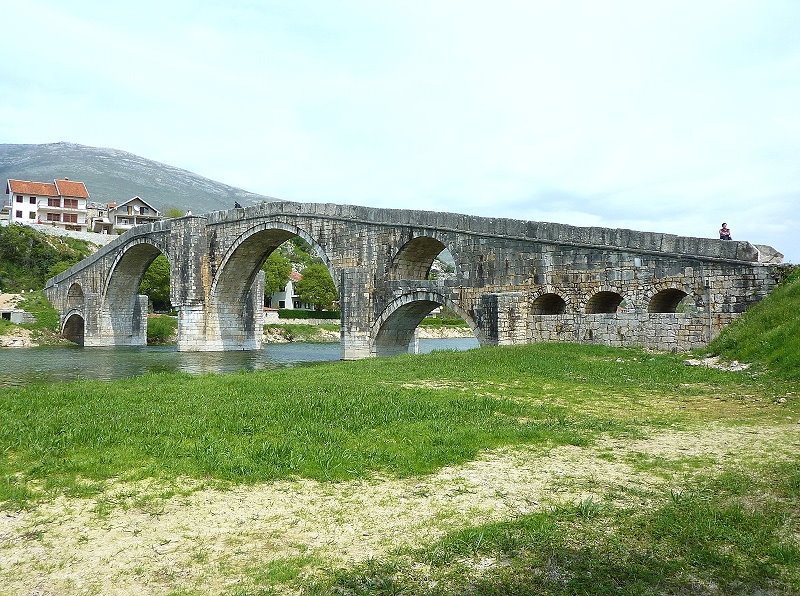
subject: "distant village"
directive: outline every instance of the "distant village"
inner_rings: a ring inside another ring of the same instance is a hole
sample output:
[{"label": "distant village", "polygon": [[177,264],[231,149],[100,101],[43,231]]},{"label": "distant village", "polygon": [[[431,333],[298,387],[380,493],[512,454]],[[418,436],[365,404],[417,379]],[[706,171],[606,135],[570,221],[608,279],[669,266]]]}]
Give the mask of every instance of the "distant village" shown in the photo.
[{"label": "distant village", "polygon": [[100,234],[121,234],[137,225],[149,223],[163,219],[161,212],[143,199],[137,196],[121,203],[112,202],[105,204],[91,201],[89,193],[84,183],[66,178],[47,182],[38,182],[7,179],[6,191],[7,199],[0,210],[0,225],[6,225],[10,223],[27,224],[44,224],[78,232],[92,232]]}]

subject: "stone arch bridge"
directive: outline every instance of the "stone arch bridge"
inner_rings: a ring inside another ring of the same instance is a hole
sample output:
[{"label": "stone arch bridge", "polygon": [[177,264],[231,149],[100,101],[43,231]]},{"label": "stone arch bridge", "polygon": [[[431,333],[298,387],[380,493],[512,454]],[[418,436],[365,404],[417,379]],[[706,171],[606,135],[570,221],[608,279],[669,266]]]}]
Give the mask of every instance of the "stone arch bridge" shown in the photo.
[{"label": "stone arch bridge", "polygon": [[[705,239],[619,229],[577,227],[558,224],[412,210],[371,208],[336,204],[273,202],[251,207],[167,220],[133,228],[78,264],[47,282],[46,294],[60,314],[63,335],[87,346],[144,345],[146,341],[147,297],[136,294],[146,269],[160,253],[170,262],[170,299],[178,313],[178,350],[191,351],[251,350],[261,346],[263,313],[263,276],[259,269],[268,255],[286,240],[299,235],[322,257],[338,289],[342,314],[341,355],[344,360],[406,352],[422,319],[440,304],[450,307],[465,319],[482,345],[556,341],[585,342],[619,346],[636,345],[678,351],[703,346],[730,322],[769,293],[776,283],[774,265],[783,257],[773,249],[744,242]],[[446,247],[455,261],[455,275],[445,280],[428,280],[432,262]]]}]

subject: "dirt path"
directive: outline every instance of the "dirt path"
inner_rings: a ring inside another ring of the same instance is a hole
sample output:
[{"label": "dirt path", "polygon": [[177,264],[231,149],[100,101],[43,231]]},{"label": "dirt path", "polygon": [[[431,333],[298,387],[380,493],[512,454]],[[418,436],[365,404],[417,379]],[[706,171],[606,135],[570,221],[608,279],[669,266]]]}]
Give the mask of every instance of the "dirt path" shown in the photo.
[{"label": "dirt path", "polygon": [[639,496],[670,487],[664,478],[636,471],[629,462],[633,454],[671,459],[705,458],[710,469],[768,452],[776,460],[800,448],[800,425],[776,428],[712,427],[702,431],[666,433],[635,441],[606,440],[590,448],[567,446],[545,451],[537,449],[507,449],[494,451],[475,461],[425,477],[326,484],[312,481],[278,482],[225,491],[200,489],[187,496],[136,503],[164,488],[147,483],[110,486],[101,503],[115,503],[109,514],[98,514],[98,500],[60,498],[28,512],[0,513],[0,594],[86,594],[153,595],[193,586],[203,593],[215,594],[246,580],[248,568],[295,557],[319,558],[328,565],[345,564],[377,556],[402,546],[422,546],[454,528],[508,518],[564,502],[572,503],[588,497],[606,503],[611,494],[619,506],[646,507],[651,504]]}]

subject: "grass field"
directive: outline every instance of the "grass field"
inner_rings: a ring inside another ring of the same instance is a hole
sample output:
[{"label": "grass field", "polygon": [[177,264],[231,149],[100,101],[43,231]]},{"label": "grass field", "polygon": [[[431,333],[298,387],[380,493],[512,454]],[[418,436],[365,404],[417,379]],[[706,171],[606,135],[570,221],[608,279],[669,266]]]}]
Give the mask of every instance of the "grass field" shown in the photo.
[{"label": "grass field", "polygon": [[359,594],[800,594],[800,402],[797,395],[798,352],[794,348],[798,279],[796,275],[709,348],[730,359],[749,353],[752,367],[741,372],[685,366],[683,356],[567,344],[545,344],[324,364],[291,369],[223,375],[156,375],[115,382],[84,382],[6,390],[0,392],[0,587],[0,593],[170,594],[174,595]]}]

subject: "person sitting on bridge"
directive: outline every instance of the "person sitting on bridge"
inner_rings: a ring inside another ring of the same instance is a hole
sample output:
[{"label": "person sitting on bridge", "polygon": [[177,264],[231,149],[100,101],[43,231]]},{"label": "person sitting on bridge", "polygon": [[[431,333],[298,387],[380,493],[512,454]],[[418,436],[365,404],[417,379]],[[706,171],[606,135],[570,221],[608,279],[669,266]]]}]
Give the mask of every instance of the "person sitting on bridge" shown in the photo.
[{"label": "person sitting on bridge", "polygon": [[727,223],[722,222],[722,226],[719,232],[719,236],[721,240],[731,240],[731,230],[727,227]]}]

